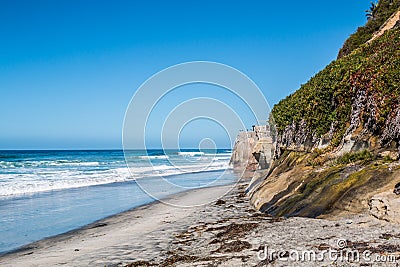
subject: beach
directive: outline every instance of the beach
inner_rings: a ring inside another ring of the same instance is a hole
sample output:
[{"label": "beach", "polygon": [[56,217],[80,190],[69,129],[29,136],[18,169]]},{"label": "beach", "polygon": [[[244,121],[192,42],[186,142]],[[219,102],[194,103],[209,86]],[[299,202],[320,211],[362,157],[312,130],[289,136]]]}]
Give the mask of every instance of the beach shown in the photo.
[{"label": "beach", "polygon": [[[121,263],[127,263],[139,259],[154,258],[156,254],[160,254],[168,248],[169,242],[166,237],[176,231],[185,229],[188,224],[194,224],[199,219],[197,216],[203,207],[182,208],[156,202],[113,216],[86,226],[80,229],[71,231],[67,233],[39,241],[23,247],[18,251],[0,258],[0,266],[54,266],[67,264],[69,266],[85,266],[92,265],[96,266],[113,265]],[[201,201],[212,201],[216,195],[223,194],[229,186],[218,187],[188,191],[168,198],[170,203],[187,203]]]},{"label": "beach", "polygon": [[275,266],[313,267],[400,266],[400,0],[377,0],[373,1],[321,1],[307,5],[296,1],[279,1],[199,2],[194,5],[170,1],[2,1],[0,5],[1,20],[0,100],[0,267],[85,266],[116,267],[161,266],[198,267]]},{"label": "beach", "polygon": [[[227,186],[223,186],[186,191],[169,197],[169,203],[212,201],[209,205],[187,208],[181,208],[159,202],[145,205],[98,221],[76,230],[30,244],[17,251],[5,255],[0,258],[0,266],[266,266],[270,264],[274,266],[317,266],[333,264],[343,265],[343,261],[326,259],[322,260],[289,262],[280,260],[273,256],[263,259],[265,248],[287,251],[296,250],[315,250],[315,254],[327,249],[337,249],[339,241],[345,242],[349,249],[357,249],[361,252],[371,250],[374,255],[394,255],[394,260],[398,261],[400,256],[396,254],[400,247],[400,234],[396,226],[360,215],[335,220],[299,218],[272,218],[256,211],[249,205],[244,192],[247,183],[242,183],[229,193],[217,201],[213,200],[214,195],[227,191]],[[395,262],[375,263],[373,266],[397,266]],[[363,258],[359,262],[366,262]]]},{"label": "beach", "polygon": [[24,245],[79,228],[98,220],[129,210],[168,196],[194,188],[232,184],[236,179],[230,169],[226,169],[229,162],[230,154],[223,150],[215,154],[196,151],[166,151],[162,150],[130,151],[127,157],[132,161],[127,169],[123,150],[114,150],[80,151],[73,151],[1,151],[0,159],[0,254],[14,250]]}]

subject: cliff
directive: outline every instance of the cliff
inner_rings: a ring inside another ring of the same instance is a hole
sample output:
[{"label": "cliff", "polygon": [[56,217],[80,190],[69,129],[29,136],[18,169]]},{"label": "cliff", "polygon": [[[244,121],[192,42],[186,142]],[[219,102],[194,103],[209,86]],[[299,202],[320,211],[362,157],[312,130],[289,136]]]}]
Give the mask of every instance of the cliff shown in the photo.
[{"label": "cliff", "polygon": [[231,158],[230,163],[236,169],[243,169],[249,171],[254,171],[258,169],[268,169],[271,162],[274,149],[269,127],[265,125],[259,126],[254,125],[252,131],[244,131],[239,133],[235,141],[234,147]]},{"label": "cliff", "polygon": [[400,53],[399,49],[400,41],[400,27],[395,27],[373,41],[361,47],[348,56],[333,62],[304,85],[297,91],[274,106],[272,113],[278,132],[278,145],[277,156],[281,155],[281,150],[286,148],[300,150],[306,150],[330,148],[348,152],[353,149],[358,149],[368,148],[375,149],[391,147],[397,150],[399,141],[400,117],[400,104],[399,100],[400,88]]},{"label": "cliff", "polygon": [[399,199],[393,191],[400,178],[399,156],[400,134],[400,32],[399,1],[380,1],[373,14],[376,18],[371,18],[364,27],[374,31],[369,33],[362,44],[352,45],[351,49],[347,49],[354,38],[360,34],[360,29],[346,41],[338,60],[334,61],[293,94],[287,97],[274,106],[270,120],[277,134],[272,164],[266,175],[250,186],[248,190],[252,204],[258,209],[274,216],[298,216],[315,217],[334,216],[345,213],[368,213],[378,218],[390,221],[397,221],[396,216],[400,211]]},{"label": "cliff", "polygon": [[255,132],[244,131],[239,133],[235,141],[234,147],[232,153],[230,163],[235,169],[246,170],[250,170],[255,171],[258,167],[258,163],[252,153],[254,147],[258,140],[257,136],[256,136]]}]

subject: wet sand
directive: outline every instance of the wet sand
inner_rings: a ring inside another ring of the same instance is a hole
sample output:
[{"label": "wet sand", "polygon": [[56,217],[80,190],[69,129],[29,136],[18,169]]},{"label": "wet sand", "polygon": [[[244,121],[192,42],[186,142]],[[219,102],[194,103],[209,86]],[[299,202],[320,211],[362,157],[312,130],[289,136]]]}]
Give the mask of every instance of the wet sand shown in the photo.
[{"label": "wet sand", "polygon": [[[283,251],[288,254],[292,250],[313,250],[317,253],[329,249],[338,249],[338,240],[344,241],[347,249],[357,249],[361,253],[367,250],[372,250],[372,258],[378,255],[394,255],[395,260],[400,261],[400,230],[397,225],[382,222],[364,214],[336,220],[298,218],[271,218],[252,209],[243,192],[247,185],[241,184],[229,194],[208,205],[190,208],[178,208],[158,202],[140,207],[102,220],[77,230],[30,244],[21,250],[4,256],[0,258],[0,266],[358,266],[369,263],[362,259],[358,262],[353,263],[345,261],[326,259],[319,261],[283,261],[275,255],[263,260],[265,248]],[[217,195],[226,190],[226,186],[188,191],[171,197],[170,200],[179,203],[196,200],[211,201]],[[398,266],[393,261],[362,266]]]}]

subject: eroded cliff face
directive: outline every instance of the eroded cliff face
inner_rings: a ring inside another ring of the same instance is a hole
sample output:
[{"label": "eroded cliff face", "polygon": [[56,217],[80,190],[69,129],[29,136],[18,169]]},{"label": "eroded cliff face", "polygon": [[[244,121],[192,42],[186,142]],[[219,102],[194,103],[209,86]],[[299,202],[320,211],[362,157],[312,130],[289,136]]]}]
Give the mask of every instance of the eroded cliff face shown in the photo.
[{"label": "eroded cliff face", "polygon": [[379,194],[386,194],[392,196],[392,200],[385,199],[386,206],[392,213],[384,218],[389,221],[397,222],[393,214],[397,214],[399,207],[393,199],[400,199],[393,191],[396,185],[400,180],[400,165],[398,161],[394,161],[387,158],[376,158],[372,155],[355,157],[354,161],[348,160],[346,155],[338,158],[329,160],[320,166],[313,166],[313,162],[318,156],[313,153],[289,151],[285,151],[281,157],[275,161],[270,171],[260,184],[248,192],[251,198],[251,203],[259,210],[273,216],[288,216],[319,217],[336,216],[351,213],[363,213],[367,214],[374,209],[378,209],[380,213],[385,213],[382,206],[370,205],[371,199],[376,199]]},{"label": "eroded cliff face", "polygon": [[256,170],[258,163],[256,159],[252,153],[254,147],[258,141],[258,139],[255,132],[245,131],[247,132],[240,132],[237,137],[235,141],[234,147],[232,152],[232,156],[230,162],[236,170],[237,169],[252,170]]},{"label": "eroded cliff face", "polygon": [[[339,145],[335,149],[329,146],[332,136],[331,130],[318,139],[308,131],[305,123],[289,125],[277,138],[273,164],[266,175],[254,185],[250,186],[248,191],[252,205],[261,211],[274,216],[328,217],[351,213],[368,213],[376,218],[390,222],[399,223],[400,207],[400,198],[394,191],[395,185],[400,182],[399,145],[400,124],[400,112],[398,104],[394,107],[383,129],[377,129],[373,116],[362,116],[367,113],[374,114],[374,101],[361,92],[360,98],[353,101],[350,123]],[[383,133],[377,136],[376,132]]]},{"label": "eroded cliff face", "polygon": [[240,132],[236,138],[234,146],[230,163],[237,169],[244,169],[248,171],[254,171],[260,169],[268,169],[270,165],[274,151],[274,147],[272,138],[270,134],[269,127],[265,125],[263,126],[253,126],[253,131],[248,131]]},{"label": "eroded cliff face", "polygon": [[377,194],[371,197],[368,204],[369,204],[370,214],[376,218],[382,220],[396,223],[400,223],[400,198],[391,192],[387,191],[379,194]]},{"label": "eroded cliff face", "polygon": [[330,65],[296,92],[280,102],[272,111],[276,124],[277,134],[272,163],[265,176],[249,186],[248,193],[254,206],[261,211],[274,216],[291,216],[324,217],[350,213],[367,213],[379,219],[399,223],[400,205],[400,197],[393,190],[400,181],[400,56],[400,13],[396,12],[369,43]]},{"label": "eroded cliff face", "polygon": [[[309,128],[304,120],[299,123],[293,123],[285,127],[283,131],[277,135],[276,149],[273,157],[279,158],[284,150],[310,152],[316,149],[324,149],[328,148],[333,155],[339,156],[346,153],[359,151],[365,149],[377,151],[389,150],[398,155],[400,151],[400,105],[399,98],[393,99],[391,109],[385,118],[377,118],[378,109],[376,96],[372,93],[368,93],[363,89],[355,90],[356,92],[352,100],[351,109],[348,126],[345,131],[338,146],[334,147],[330,147],[335,128],[335,122],[333,122],[328,132],[319,137]],[[384,124],[379,124],[378,119],[385,120]]]}]

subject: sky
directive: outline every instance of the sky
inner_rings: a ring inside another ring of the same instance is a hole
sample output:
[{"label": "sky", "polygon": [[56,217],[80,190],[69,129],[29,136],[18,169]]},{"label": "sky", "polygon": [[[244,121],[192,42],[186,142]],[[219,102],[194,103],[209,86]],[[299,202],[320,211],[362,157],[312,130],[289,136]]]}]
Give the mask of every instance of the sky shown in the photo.
[{"label": "sky", "polygon": [[[188,61],[211,61],[229,65],[244,73],[256,83],[271,106],[297,89],[319,71],[336,58],[338,51],[347,37],[366,22],[365,11],[370,5],[370,0],[304,1],[114,1],[67,0],[51,1],[35,0],[0,0],[0,149],[118,149],[122,147],[122,128],[125,112],[135,92],[149,77],[170,66]],[[209,121],[197,122],[182,130],[181,147],[196,147],[203,138],[211,138],[220,147],[229,147],[232,141],[226,140],[226,133]],[[187,98],[212,96],[220,100],[226,100],[242,113],[246,127],[251,127],[251,120],[245,108],[239,106],[226,90],[204,85],[181,91]],[[160,146],[158,129],[149,125],[153,131],[148,138],[148,146],[154,148]],[[178,104],[184,98],[171,97],[166,103],[157,108],[162,110]],[[161,125],[161,120],[154,119],[153,126]]]}]

